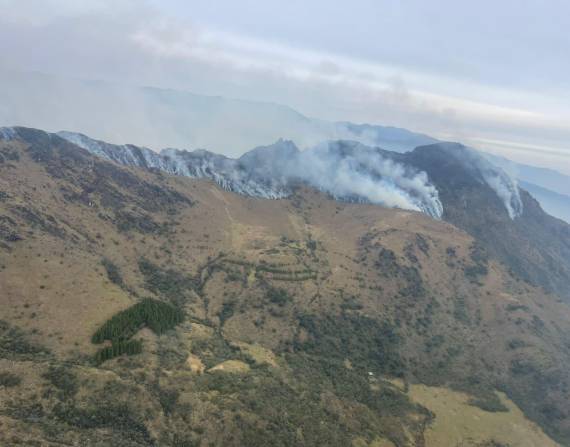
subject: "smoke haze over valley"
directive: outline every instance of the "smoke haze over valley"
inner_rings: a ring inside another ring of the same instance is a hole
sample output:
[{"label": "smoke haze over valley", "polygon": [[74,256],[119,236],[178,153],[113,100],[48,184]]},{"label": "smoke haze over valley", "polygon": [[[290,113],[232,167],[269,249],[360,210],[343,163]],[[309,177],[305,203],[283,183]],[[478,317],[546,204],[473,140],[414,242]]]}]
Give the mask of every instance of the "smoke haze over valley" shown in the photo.
[{"label": "smoke haze over valley", "polygon": [[[4,72],[0,71],[0,123],[25,125],[53,131],[72,130],[116,144],[130,143],[158,150],[167,147],[186,149],[202,148],[236,158],[253,147],[270,143],[280,138],[290,139],[301,149],[313,147],[324,141],[335,140],[352,140],[370,146],[401,152],[409,151],[419,146],[438,142],[435,138],[404,129],[375,125],[360,125],[347,122],[332,122],[308,118],[288,107],[274,104],[204,96],[178,91],[149,88],[128,87],[113,83],[73,80],[34,73]],[[567,207],[570,203],[570,177],[557,172],[518,164],[500,157],[491,157],[491,162],[501,168],[510,178],[528,182],[540,201],[544,199],[550,213],[558,217],[568,219]],[[516,195],[516,188],[505,186],[505,181],[513,183],[503,175],[502,179],[488,178],[503,195]],[[409,198],[394,196],[386,201],[375,199],[371,201],[416,208],[417,204],[412,206]],[[342,195],[351,191],[330,191],[334,194]],[[551,192],[562,196],[553,201]],[[104,125],[100,125],[100,116],[106,116]],[[432,214],[439,214],[431,204]],[[224,132],[218,130],[223,122]],[[517,214],[513,207],[511,215]],[[360,188],[362,184],[352,187]]]}]

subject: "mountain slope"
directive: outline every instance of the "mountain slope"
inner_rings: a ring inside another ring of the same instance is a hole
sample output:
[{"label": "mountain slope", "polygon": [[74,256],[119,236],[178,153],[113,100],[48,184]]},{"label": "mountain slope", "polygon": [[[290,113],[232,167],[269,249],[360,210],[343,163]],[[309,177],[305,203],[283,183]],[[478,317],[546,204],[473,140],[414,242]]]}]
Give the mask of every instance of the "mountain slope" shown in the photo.
[{"label": "mountain slope", "polygon": [[175,174],[213,179],[225,189],[256,197],[283,198],[291,194],[295,181],[302,181],[344,200],[371,202],[393,207],[422,211],[433,217],[445,219],[474,236],[486,249],[523,279],[570,300],[570,227],[545,213],[533,197],[518,188],[512,179],[473,150],[456,143],[439,143],[419,147],[412,152],[400,154],[345,141],[329,142],[300,153],[292,143],[281,140],[274,145],[255,149],[235,160],[203,151],[192,152],[169,150],[163,151],[160,156],[147,149],[130,146],[115,146],[93,140],[83,135],[59,133],[64,137],[97,155],[124,164],[146,168],[155,167]]},{"label": "mountain slope", "polygon": [[522,181],[520,185],[529,192],[538,200],[542,208],[549,214],[570,223],[570,195],[561,194],[531,183]]},{"label": "mountain slope", "polygon": [[459,144],[442,143],[418,148],[404,157],[416,167],[429,173],[430,179],[437,188],[444,206],[444,219],[472,235],[494,256],[501,261],[521,278],[543,288],[548,291],[566,299],[570,296],[570,226],[544,212],[536,200],[525,189],[520,189],[520,216],[511,219],[498,193],[483,181],[472,175],[474,163],[472,157],[474,153],[469,149]]},{"label": "mountain slope", "polygon": [[[395,162],[393,153],[349,141],[327,142],[302,152],[290,141],[279,140],[274,145],[257,147],[235,160],[203,150],[190,152],[167,148],[158,155],[151,150],[130,145],[118,146],[91,139],[85,135],[59,131],[58,135],[98,156],[124,165],[151,169],[155,168],[169,173],[191,177],[212,179],[225,189],[254,197],[271,198],[284,198],[291,194],[296,184],[300,182],[311,185],[341,200],[354,201],[363,201],[424,212],[436,218],[441,217],[442,209],[436,191],[430,184],[426,174]],[[18,133],[20,128],[13,128],[13,132]]]},{"label": "mountain slope", "polygon": [[[444,445],[543,445],[570,444],[569,353],[570,311],[567,305],[522,281],[486,253],[477,240],[452,225],[417,212],[335,201],[318,191],[298,185],[286,200],[262,200],[228,192],[209,181],[119,165],[92,155],[56,135],[26,128],[0,142],[0,273],[2,317],[0,328],[0,434],[3,444],[164,446],[197,445],[339,445],[437,446]],[[156,300],[162,320],[137,320],[135,311],[148,303],[144,297]],[[113,326],[121,335],[100,344],[93,335]],[[123,349],[133,355],[111,358]],[[501,420],[501,429],[493,428],[492,420]],[[503,206],[501,219],[511,221]]]}]

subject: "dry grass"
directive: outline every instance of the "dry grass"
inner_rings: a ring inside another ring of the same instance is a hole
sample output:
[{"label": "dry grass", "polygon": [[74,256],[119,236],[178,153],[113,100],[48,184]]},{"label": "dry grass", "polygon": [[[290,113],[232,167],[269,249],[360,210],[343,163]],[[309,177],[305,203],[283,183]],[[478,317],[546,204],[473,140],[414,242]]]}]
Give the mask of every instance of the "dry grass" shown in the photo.
[{"label": "dry grass", "polygon": [[524,447],[555,447],[559,445],[548,438],[536,424],[528,420],[517,406],[502,393],[499,393],[501,401],[510,410],[506,412],[487,412],[468,404],[470,396],[444,388],[430,387],[422,385],[411,385],[409,392],[412,399],[434,412],[436,416],[434,421],[425,433],[426,447],[458,446],[475,447],[493,441],[501,445]]},{"label": "dry grass", "polygon": [[[94,196],[95,206],[65,201],[60,188],[75,188],[71,182],[55,179],[22,152],[21,160],[12,168],[0,167],[0,190],[7,192],[10,198],[0,203],[0,216],[9,216],[16,222],[24,240],[0,247],[0,298],[1,318],[22,329],[31,339],[49,348],[58,361],[76,361],[82,355],[92,355],[96,348],[89,342],[94,331],[112,316],[145,296],[162,299],[146,289],[137,261],[143,256],[160,266],[196,278],[207,275],[206,266],[221,254],[254,264],[264,261],[296,270],[308,268],[317,272],[316,278],[304,281],[274,281],[270,275],[256,275],[254,269],[230,265],[233,276],[223,269],[213,270],[201,289],[191,292],[184,308],[190,319],[167,338],[143,331],[144,355],[131,360],[132,377],[161,378],[180,391],[179,401],[195,407],[191,424],[202,424],[213,433],[223,429],[214,422],[202,422],[215,412],[207,394],[194,393],[192,380],[203,379],[203,359],[191,353],[192,347],[220,337],[239,353],[279,374],[287,374],[284,353],[293,351],[292,345],[307,336],[298,326],[299,315],[361,315],[395,325],[403,340],[400,350],[414,379],[435,382],[454,376],[470,376],[471,368],[508,379],[511,361],[522,356],[547,366],[559,364],[570,366],[568,358],[558,348],[561,333],[570,333],[570,312],[566,306],[539,289],[514,279],[500,264],[490,260],[487,275],[476,285],[467,280],[462,267],[469,265],[472,238],[453,226],[416,213],[373,206],[338,203],[313,190],[303,189],[292,200],[255,200],[220,190],[210,182],[130,170],[140,179],[176,191],[195,202],[194,206],[179,206],[174,214],[162,209],[151,213],[154,220],[171,224],[168,235],[118,230],[111,211]],[[435,422],[425,434],[427,446],[455,446],[459,442],[481,442],[504,433],[496,440],[514,445],[555,445],[508,400],[509,413],[488,413],[466,404],[465,395],[442,388],[412,385],[410,396],[436,414]],[[407,280],[393,275],[384,276],[375,264],[381,248],[392,251],[400,267],[416,268],[427,293],[419,299],[399,296]],[[53,217],[66,234],[66,238],[55,237],[14,214],[14,206],[24,206]],[[6,367],[23,373],[22,385],[38,394],[41,380],[24,372],[30,364],[17,362]],[[108,258],[120,269],[126,288],[110,283],[100,261]],[[293,299],[281,307],[265,299],[268,287],[284,288]],[[219,363],[218,370],[254,373],[255,369],[234,358]],[[465,297],[466,322],[456,320],[457,296]],[[1,415],[3,426],[13,433],[23,430],[19,424]],[[220,328],[219,314],[229,302],[233,304],[232,313]],[[425,343],[435,335],[442,336],[443,344],[429,352]],[[420,234],[430,247],[427,254],[413,245]],[[121,358],[107,364],[111,376],[121,371]],[[508,340],[523,339],[525,346],[515,350],[508,349]],[[426,316],[428,301],[433,308],[424,328],[416,321]],[[379,437],[368,446],[385,447],[391,444]],[[19,391],[0,389],[0,401]],[[459,346],[464,351],[448,359],[447,352]],[[161,358],[161,345],[169,348],[170,358]],[[508,305],[513,303],[528,310],[507,311]],[[406,257],[410,245],[417,263]],[[456,255],[450,263],[448,248],[452,247]],[[309,250],[307,241],[315,241],[317,249]],[[159,427],[164,421],[158,418],[152,423]],[[535,316],[543,323],[537,330]],[[93,377],[98,377],[102,370],[93,370]],[[570,401],[567,393],[558,399]]]}]

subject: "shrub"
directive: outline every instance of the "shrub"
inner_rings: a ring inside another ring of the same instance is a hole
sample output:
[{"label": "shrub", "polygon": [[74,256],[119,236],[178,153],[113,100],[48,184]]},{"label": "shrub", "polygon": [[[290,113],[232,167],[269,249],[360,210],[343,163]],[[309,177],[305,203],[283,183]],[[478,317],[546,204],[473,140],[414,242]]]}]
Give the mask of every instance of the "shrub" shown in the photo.
[{"label": "shrub", "polygon": [[350,297],[344,299],[343,303],[341,303],[340,307],[342,311],[351,311],[360,310],[364,307],[361,303],[357,301],[356,297]]},{"label": "shrub", "polygon": [[368,371],[372,369],[390,375],[399,376],[402,372],[403,365],[398,352],[400,338],[391,324],[386,321],[381,322],[368,317],[350,313],[344,313],[336,317],[320,317],[316,315],[307,314],[299,316],[299,324],[309,335],[307,339],[302,341],[295,340],[295,350],[325,359],[334,359],[341,362],[348,358],[354,366],[362,368]]},{"label": "shrub", "polygon": [[177,390],[173,389],[163,388],[158,389],[158,394],[159,402],[165,414],[166,415],[170,415],[175,408],[180,394]]},{"label": "shrub", "polygon": [[467,278],[473,283],[478,283],[479,277],[486,276],[488,273],[488,256],[484,248],[480,244],[476,243],[471,246],[470,257],[474,264],[470,266],[464,267],[464,273]]},{"label": "shrub", "polygon": [[291,301],[291,297],[285,289],[270,287],[267,292],[266,297],[271,303],[276,304],[280,306],[284,306],[286,304]]},{"label": "shrub", "polygon": [[524,305],[518,304],[509,303],[506,307],[506,310],[509,312],[513,312],[518,310],[527,311],[529,310],[528,306]]},{"label": "shrub", "polygon": [[306,245],[309,250],[314,251],[317,249],[317,243],[316,241],[311,239],[312,240],[307,241]]},{"label": "shrub", "polygon": [[145,279],[145,287],[155,294],[163,296],[176,305],[183,305],[188,291],[196,287],[195,280],[190,276],[171,269],[163,269],[147,260],[143,258],[139,260],[139,268]]},{"label": "shrub", "polygon": [[21,382],[21,378],[9,372],[0,372],[0,387],[11,388],[9,387],[14,387],[20,384]]},{"label": "shrub", "polygon": [[223,326],[226,321],[234,315],[236,306],[236,302],[234,301],[223,302],[222,308],[218,314],[218,316],[220,320],[220,326]]},{"label": "shrub", "polygon": [[485,411],[490,412],[508,412],[509,410],[501,401],[498,396],[494,393],[490,393],[485,396],[477,398],[473,398],[468,401],[468,405],[475,406]]},{"label": "shrub", "polygon": [[516,339],[511,339],[507,344],[507,345],[510,350],[514,350],[528,346],[526,345],[528,344],[524,341],[520,339],[518,339],[514,338]]},{"label": "shrub", "polygon": [[52,366],[41,376],[47,380],[60,391],[63,398],[69,398],[74,396],[78,390],[77,380],[70,367],[61,366],[57,367]]},{"label": "shrub", "polygon": [[24,331],[17,327],[14,327],[5,321],[0,320],[0,358],[24,357],[29,356],[35,357],[36,355],[49,353],[49,351],[44,347],[28,340],[28,335]]},{"label": "shrub", "polygon": [[477,280],[479,276],[484,276],[488,274],[488,270],[487,266],[480,264],[475,264],[477,265],[469,266],[465,267],[464,270],[465,275],[472,281],[476,281]]},{"label": "shrub", "polygon": [[106,271],[108,277],[111,282],[117,285],[122,287],[124,283],[123,284],[123,279],[120,270],[113,262],[106,258],[104,258],[101,262]]},{"label": "shrub", "polygon": [[511,363],[510,370],[513,375],[518,376],[532,374],[536,372],[537,368],[532,363],[522,360],[512,360]]},{"label": "shrub", "polygon": [[54,414],[57,419],[74,427],[85,429],[104,428],[108,428],[112,429],[137,445],[154,445],[152,438],[145,426],[141,416],[136,413],[128,404],[120,402],[121,403],[101,403],[85,408],[59,403],[54,408]]},{"label": "shrub", "polygon": [[463,323],[467,324],[471,321],[468,313],[468,309],[466,304],[466,300],[464,296],[457,296],[452,304],[454,304],[453,315],[455,319]]}]

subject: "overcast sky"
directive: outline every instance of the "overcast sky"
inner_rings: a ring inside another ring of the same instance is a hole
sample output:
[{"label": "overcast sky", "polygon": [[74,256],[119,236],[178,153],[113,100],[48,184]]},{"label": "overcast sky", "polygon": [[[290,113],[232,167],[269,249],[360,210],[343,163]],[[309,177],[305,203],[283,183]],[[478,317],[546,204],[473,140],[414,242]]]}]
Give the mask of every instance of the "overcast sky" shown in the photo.
[{"label": "overcast sky", "polygon": [[207,1],[171,0],[0,0],[0,64],[9,68],[38,71],[87,79],[103,79],[129,84],[167,87],[214,95],[284,103],[311,117],[400,126],[445,139],[457,140],[518,160],[570,171],[570,0],[489,0],[469,1],[447,0],[337,0],[240,0]]}]

